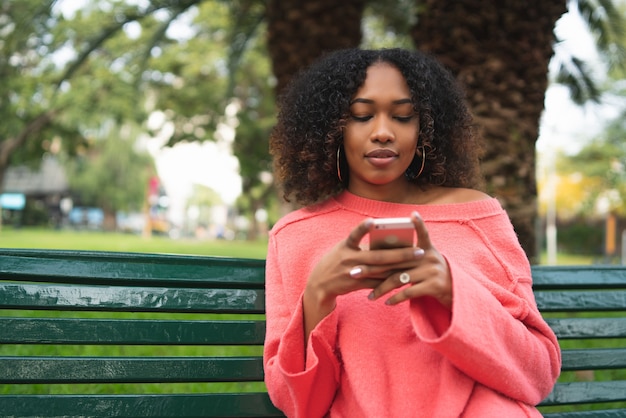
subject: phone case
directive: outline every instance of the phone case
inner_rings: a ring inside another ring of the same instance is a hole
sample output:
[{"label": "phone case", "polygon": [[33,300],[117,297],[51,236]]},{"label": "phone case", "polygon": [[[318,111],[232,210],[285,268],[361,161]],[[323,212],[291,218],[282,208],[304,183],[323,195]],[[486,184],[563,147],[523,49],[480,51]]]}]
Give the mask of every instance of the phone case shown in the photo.
[{"label": "phone case", "polygon": [[375,219],[370,231],[370,249],[383,249],[407,247],[412,247],[415,243],[415,230],[410,218],[384,218],[380,219]]}]

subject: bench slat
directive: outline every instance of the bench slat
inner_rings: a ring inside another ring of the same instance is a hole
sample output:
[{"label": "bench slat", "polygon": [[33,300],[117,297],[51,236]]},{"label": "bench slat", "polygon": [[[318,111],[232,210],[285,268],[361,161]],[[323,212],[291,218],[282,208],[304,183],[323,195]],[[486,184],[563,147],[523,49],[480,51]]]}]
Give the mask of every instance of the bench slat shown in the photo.
[{"label": "bench slat", "polygon": [[78,344],[111,345],[116,344],[139,345],[262,345],[265,337],[265,321],[232,321],[146,320],[118,319],[101,319],[33,318],[9,318],[0,318],[0,344],[58,344],[73,345]]},{"label": "bench slat", "polygon": [[0,283],[0,309],[38,309],[61,310],[136,311],[170,312],[243,313],[264,313],[264,291],[260,289],[220,289],[166,288],[151,288],[116,286],[78,286],[63,284],[46,285],[40,284]]},{"label": "bench slat", "polygon": [[183,255],[153,254],[113,252],[82,251],[3,249],[0,254],[0,278],[7,280],[34,281],[53,281],[59,283],[115,284],[149,286],[169,286],[178,287],[191,286],[214,287],[263,288],[265,260]]},{"label": "bench slat", "polygon": [[535,291],[535,297],[540,311],[544,312],[577,312],[600,311],[618,311],[626,309],[626,291],[586,291],[582,290],[580,291]]},{"label": "bench slat", "polygon": [[598,265],[578,266],[532,266],[533,286],[535,290],[558,289],[573,289],[577,288],[582,289],[593,289],[626,288],[626,277],[623,266]]},{"label": "bench slat", "polygon": [[585,411],[567,412],[551,413],[543,414],[543,418],[626,418],[626,412],[622,409],[616,409],[612,410],[599,410]]},{"label": "bench slat", "polygon": [[210,394],[176,394],[132,395],[0,395],[0,410],[4,416],[23,417],[47,416],[82,417],[88,416],[100,418],[119,417],[189,417],[284,417],[282,413],[273,406],[267,393],[250,393]]},{"label": "bench slat", "polygon": [[626,368],[626,348],[614,348],[610,349],[578,349],[562,350],[562,371],[586,370]]},{"label": "bench slat", "polygon": [[0,358],[0,383],[6,384],[65,383],[144,383],[165,382],[169,383],[184,382],[226,382],[263,381],[263,366],[261,357],[61,357],[30,357],[6,356]]},{"label": "bench slat", "polygon": [[[541,404],[546,406],[551,405],[606,402],[619,401],[626,401],[626,381],[623,380],[619,381],[605,381],[579,382],[557,383],[552,392]],[[626,412],[622,409],[622,413]]]},{"label": "bench slat", "polygon": [[596,338],[621,338],[626,337],[626,317],[621,317],[617,318],[547,318],[546,321],[553,330],[559,339],[573,339]]}]

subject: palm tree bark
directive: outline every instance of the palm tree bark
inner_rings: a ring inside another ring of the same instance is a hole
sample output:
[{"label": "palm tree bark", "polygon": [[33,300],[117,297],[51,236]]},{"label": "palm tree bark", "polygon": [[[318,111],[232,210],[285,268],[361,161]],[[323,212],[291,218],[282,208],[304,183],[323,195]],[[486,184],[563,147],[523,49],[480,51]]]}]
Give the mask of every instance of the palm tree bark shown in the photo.
[{"label": "palm tree bark", "polygon": [[[267,40],[269,53],[274,75],[276,79],[275,96],[279,96],[294,75],[326,52],[339,49],[359,46],[362,38],[361,23],[366,0],[348,0],[340,1],[332,0],[300,1],[268,0],[266,12],[268,29]],[[286,214],[295,208],[292,204],[280,199],[279,213]],[[282,197],[282,192],[278,190],[278,195]]]},{"label": "palm tree bark", "polygon": [[326,52],[338,49],[359,46],[362,37],[361,22],[366,0],[346,0],[338,2],[334,0],[298,1],[270,0],[267,5],[268,37],[268,47],[274,74],[277,80],[276,93],[280,94],[292,76]]},{"label": "palm tree bark", "polygon": [[537,211],[537,200],[535,170],[535,148],[548,80],[548,64],[553,54],[554,28],[555,22],[566,10],[566,2],[562,0],[503,0],[496,3],[479,0],[416,0],[420,6],[418,20],[411,34],[417,48],[433,54],[453,72],[467,91],[467,100],[475,116],[486,145],[483,168],[487,183],[487,191],[499,198],[510,217],[525,251],[532,263],[537,261],[536,227]]}]

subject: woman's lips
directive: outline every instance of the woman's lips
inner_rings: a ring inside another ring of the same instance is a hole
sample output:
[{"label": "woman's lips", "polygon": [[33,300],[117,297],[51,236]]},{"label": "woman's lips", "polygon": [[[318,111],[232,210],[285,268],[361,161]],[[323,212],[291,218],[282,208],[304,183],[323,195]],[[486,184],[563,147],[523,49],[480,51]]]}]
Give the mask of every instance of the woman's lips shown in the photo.
[{"label": "woman's lips", "polygon": [[393,151],[388,149],[377,149],[367,153],[365,156],[371,164],[379,168],[386,167],[398,158],[398,154]]}]

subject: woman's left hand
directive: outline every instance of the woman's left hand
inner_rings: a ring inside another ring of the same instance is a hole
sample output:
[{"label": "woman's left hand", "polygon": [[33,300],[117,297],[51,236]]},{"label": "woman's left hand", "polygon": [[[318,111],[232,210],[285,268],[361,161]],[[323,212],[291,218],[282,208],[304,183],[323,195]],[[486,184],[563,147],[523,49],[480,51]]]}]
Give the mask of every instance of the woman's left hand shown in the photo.
[{"label": "woman's left hand", "polygon": [[424,255],[411,266],[393,273],[371,292],[369,297],[373,300],[378,299],[394,289],[404,287],[403,289],[388,299],[386,303],[390,305],[394,305],[410,299],[426,296],[433,297],[446,307],[451,309],[452,301],[452,283],[448,264],[446,260],[431,243],[428,231],[421,217],[417,212],[413,212],[411,218],[416,230],[418,241],[418,246],[424,251]]}]

